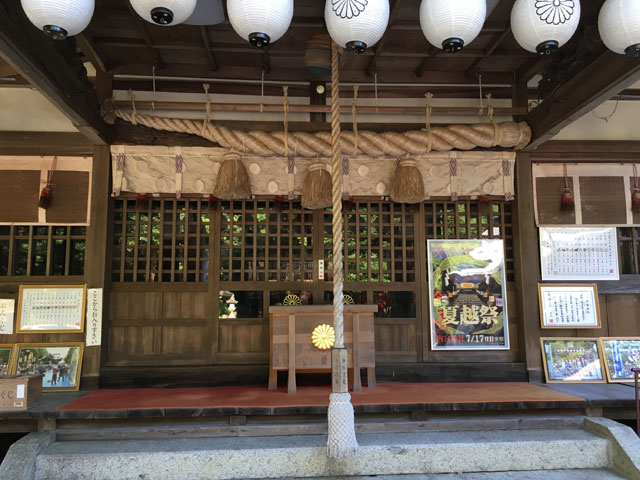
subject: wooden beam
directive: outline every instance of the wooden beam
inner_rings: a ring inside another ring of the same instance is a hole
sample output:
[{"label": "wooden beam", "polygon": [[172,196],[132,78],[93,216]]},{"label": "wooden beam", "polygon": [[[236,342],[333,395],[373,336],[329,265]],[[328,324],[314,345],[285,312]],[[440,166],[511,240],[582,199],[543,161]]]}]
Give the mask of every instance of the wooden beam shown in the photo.
[{"label": "wooden beam", "polygon": [[[373,56],[370,60],[366,69],[367,76],[371,76],[375,73],[376,63],[377,59],[379,58],[384,48],[386,41],[388,38],[388,34],[383,34],[375,49],[375,52]],[[397,13],[402,2],[402,0],[392,0],[392,4],[391,8],[388,23],[389,28],[394,24]]]},{"label": "wooden beam", "polygon": [[76,37],[79,49],[81,50],[89,61],[94,67],[98,71],[106,72],[108,70],[101,56],[98,54],[92,41],[85,33],[79,33]]},{"label": "wooden beam", "polygon": [[130,13],[133,18],[136,28],[141,35],[144,43],[147,49],[151,55],[153,60],[153,64],[158,68],[165,68],[165,63],[159,52],[154,48],[152,39],[149,33],[145,20],[139,17],[129,2],[126,2]]},{"label": "wooden beam", "polygon": [[99,115],[99,107],[93,88],[86,77],[82,78],[77,72],[85,71],[76,55],[76,47],[74,39],[69,39],[62,43],[53,42],[35,28],[26,17],[19,2],[5,2],[0,5],[0,56],[25,78],[33,86],[69,118],[76,128],[94,144],[99,145],[106,143],[106,126]]},{"label": "wooden beam", "polygon": [[427,52],[427,56],[422,60],[418,66],[415,71],[415,77],[421,78],[424,74],[431,60],[438,55],[442,51],[430,45]]},{"label": "wooden beam", "polygon": [[89,155],[92,153],[92,144],[82,133],[33,132],[6,131],[0,133],[0,153],[8,155],[56,155],[60,156]]},{"label": "wooden beam", "polygon": [[211,49],[211,44],[208,27],[201,24],[200,29],[202,40],[209,64],[211,71],[216,71],[218,67],[217,68],[217,63],[214,55]]},{"label": "wooden beam", "polygon": [[518,348],[520,359],[526,361],[530,382],[541,382],[543,378],[541,356],[539,340],[540,336],[540,326],[538,306],[538,300],[536,295],[539,278],[539,268],[538,235],[534,220],[534,201],[531,154],[527,152],[518,152],[516,159],[516,192],[514,231],[514,253],[518,339]]},{"label": "wooden beam", "polygon": [[631,58],[606,51],[570,80],[559,87],[539,105],[528,114],[527,120],[532,130],[532,141],[525,150],[533,150],[556,135],[560,130],[640,79],[640,59]]},{"label": "wooden beam", "polygon": [[511,33],[511,29],[509,26],[505,31],[495,36],[485,51],[483,57],[477,58],[466,71],[467,76],[472,76],[476,74],[480,69],[479,67],[484,60],[492,55],[495,51],[502,43]]}]

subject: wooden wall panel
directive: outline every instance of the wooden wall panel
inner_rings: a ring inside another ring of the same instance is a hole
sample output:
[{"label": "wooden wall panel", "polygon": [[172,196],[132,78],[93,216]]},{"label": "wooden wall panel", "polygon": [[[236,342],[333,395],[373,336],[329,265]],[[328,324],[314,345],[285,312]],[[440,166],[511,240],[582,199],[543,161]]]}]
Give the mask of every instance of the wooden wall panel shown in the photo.
[{"label": "wooden wall panel", "polygon": [[635,294],[631,295],[606,295],[606,312],[610,336],[640,336],[640,295]]},{"label": "wooden wall panel", "polygon": [[268,338],[268,324],[243,324],[221,323],[219,329],[219,353],[223,354],[236,353],[266,353],[269,351]]}]

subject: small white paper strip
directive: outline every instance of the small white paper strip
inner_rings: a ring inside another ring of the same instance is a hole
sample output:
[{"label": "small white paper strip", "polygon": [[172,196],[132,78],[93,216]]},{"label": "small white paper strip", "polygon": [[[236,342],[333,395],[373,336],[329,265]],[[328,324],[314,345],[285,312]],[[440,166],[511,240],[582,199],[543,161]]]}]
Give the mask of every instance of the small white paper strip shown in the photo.
[{"label": "small white paper strip", "polygon": [[86,327],[86,346],[96,346],[101,345],[102,317],[103,295],[103,290],[99,288],[87,290],[87,304]]},{"label": "small white paper strip", "polygon": [[14,320],[15,304],[15,300],[11,299],[0,299],[0,335],[6,335],[13,334],[14,330]]},{"label": "small white paper strip", "polygon": [[19,384],[21,385],[17,385],[17,398],[20,399],[24,398],[25,394],[25,385],[23,384]]}]

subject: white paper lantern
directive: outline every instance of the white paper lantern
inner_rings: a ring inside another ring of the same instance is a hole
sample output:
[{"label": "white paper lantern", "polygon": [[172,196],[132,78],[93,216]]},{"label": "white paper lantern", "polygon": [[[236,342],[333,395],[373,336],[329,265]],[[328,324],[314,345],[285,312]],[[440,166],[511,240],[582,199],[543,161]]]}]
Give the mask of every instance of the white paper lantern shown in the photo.
[{"label": "white paper lantern", "polygon": [[579,24],[581,9],[579,0],[516,0],[511,13],[511,28],[516,40],[525,50],[543,55],[548,55],[554,50],[562,46],[571,39]]},{"label": "white paper lantern", "polygon": [[476,38],[483,26],[486,15],[486,0],[422,0],[420,8],[420,23],[424,34],[431,45],[449,52],[458,51],[470,43]]},{"label": "white paper lantern", "polygon": [[326,0],[324,16],[330,36],[339,45],[352,53],[362,53],[381,39],[386,29],[389,19],[389,0]]},{"label": "white paper lantern", "polygon": [[600,35],[605,45],[611,50],[616,53],[623,54],[633,57],[640,57],[640,1],[636,0],[607,0],[601,8],[598,21],[598,26]]},{"label": "white paper lantern", "polygon": [[163,26],[170,26],[182,23],[190,17],[195,9],[198,0],[130,0],[131,5],[139,16],[151,23]]},{"label": "white paper lantern", "polygon": [[57,40],[65,39],[66,37],[75,35],[81,32],[87,27],[91,20],[94,10],[95,3],[94,0],[68,0],[64,1],[56,0],[21,0],[22,7],[30,21],[39,29],[43,31],[49,36]]},{"label": "white paper lantern", "polygon": [[280,39],[288,29],[294,13],[294,0],[227,0],[227,10],[230,22],[237,34],[257,47],[263,47]]}]

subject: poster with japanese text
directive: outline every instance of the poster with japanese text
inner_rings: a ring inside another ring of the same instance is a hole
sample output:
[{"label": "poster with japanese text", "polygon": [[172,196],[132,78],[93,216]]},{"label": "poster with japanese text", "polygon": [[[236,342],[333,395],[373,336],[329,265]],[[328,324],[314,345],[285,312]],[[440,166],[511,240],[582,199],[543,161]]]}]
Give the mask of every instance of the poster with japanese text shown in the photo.
[{"label": "poster with japanese text", "polygon": [[541,328],[601,328],[597,291],[597,286],[593,284],[550,284],[546,285],[538,284],[541,324]]},{"label": "poster with japanese text", "polygon": [[433,350],[508,350],[509,346],[505,285],[503,241],[498,239],[485,240],[428,240],[428,263],[431,317],[431,344]]},{"label": "poster with japanese text", "polygon": [[101,345],[102,321],[103,295],[103,290],[100,288],[87,289],[87,302],[86,325],[86,337],[85,346],[97,346]]},{"label": "poster with japanese text", "polygon": [[14,333],[14,322],[15,300],[11,299],[0,299],[0,335],[9,335]]},{"label": "poster with japanese text", "polygon": [[602,227],[578,228],[574,227],[562,228],[540,227],[540,251],[542,280],[619,280],[619,273],[616,228]]},{"label": "poster with japanese text", "polygon": [[42,332],[84,332],[86,285],[67,285],[41,286],[21,285],[19,292],[17,323],[17,333]]}]

